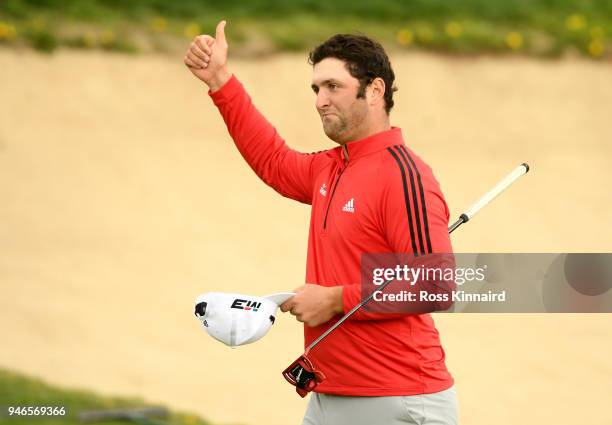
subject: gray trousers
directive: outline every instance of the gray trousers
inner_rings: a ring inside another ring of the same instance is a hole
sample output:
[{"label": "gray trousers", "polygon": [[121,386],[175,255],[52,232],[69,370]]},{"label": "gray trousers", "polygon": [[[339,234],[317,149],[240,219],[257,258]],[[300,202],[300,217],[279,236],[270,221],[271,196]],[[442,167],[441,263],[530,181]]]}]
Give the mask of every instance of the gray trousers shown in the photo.
[{"label": "gray trousers", "polygon": [[456,393],[454,386],[438,393],[409,396],[388,396],[372,397],[340,396],[315,393],[311,394],[302,425],[403,425],[407,424],[420,425],[458,425],[458,405]]}]

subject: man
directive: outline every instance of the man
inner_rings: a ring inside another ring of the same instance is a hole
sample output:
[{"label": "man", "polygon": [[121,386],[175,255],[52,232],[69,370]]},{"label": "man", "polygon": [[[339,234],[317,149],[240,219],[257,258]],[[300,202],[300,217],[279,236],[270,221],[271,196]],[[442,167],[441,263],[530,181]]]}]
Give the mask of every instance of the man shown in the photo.
[{"label": "man", "polygon": [[[205,35],[195,37],[183,59],[191,72],[210,87],[209,93],[218,108],[239,151],[262,180],[284,196],[312,206],[307,259],[306,285],[296,289],[297,294],[282,305],[282,311],[288,311],[304,324],[305,344],[309,344],[361,300],[360,260],[363,253],[408,253],[416,255],[453,252],[447,231],[449,212],[438,184],[429,167],[404,144],[401,130],[390,125],[389,112],[393,106],[394,76],[388,57],[381,45],[364,36],[337,34],[313,50],[308,58],[313,66],[312,87],[325,134],[340,146],[320,153],[305,154],[292,150],[253,105],[242,85],[230,71],[227,62],[228,45],[223,21],[217,26],[215,38]],[[444,363],[445,354],[430,314],[382,314],[362,309],[310,353],[309,357],[327,376],[310,399],[303,424],[457,424],[457,404],[453,381]]]}]

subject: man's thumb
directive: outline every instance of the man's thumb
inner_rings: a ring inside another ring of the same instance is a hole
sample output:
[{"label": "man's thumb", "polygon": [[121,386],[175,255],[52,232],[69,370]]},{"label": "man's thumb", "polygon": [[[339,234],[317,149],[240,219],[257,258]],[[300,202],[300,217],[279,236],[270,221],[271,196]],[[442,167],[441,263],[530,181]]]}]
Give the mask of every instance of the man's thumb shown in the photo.
[{"label": "man's thumb", "polygon": [[226,43],[225,33],[224,31],[226,23],[226,22],[227,21],[223,20],[217,25],[216,30],[216,37],[217,42],[222,42]]}]

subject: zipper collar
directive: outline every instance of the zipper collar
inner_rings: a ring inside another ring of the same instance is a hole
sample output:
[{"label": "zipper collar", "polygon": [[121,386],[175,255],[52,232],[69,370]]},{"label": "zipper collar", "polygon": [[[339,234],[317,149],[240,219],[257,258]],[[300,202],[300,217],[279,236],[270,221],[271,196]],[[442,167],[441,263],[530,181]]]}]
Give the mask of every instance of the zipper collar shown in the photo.
[{"label": "zipper collar", "polygon": [[383,131],[359,140],[347,142],[347,143],[334,149],[339,157],[346,163],[353,161],[359,158],[382,150],[394,145],[404,144],[401,128],[393,127],[389,130]]}]

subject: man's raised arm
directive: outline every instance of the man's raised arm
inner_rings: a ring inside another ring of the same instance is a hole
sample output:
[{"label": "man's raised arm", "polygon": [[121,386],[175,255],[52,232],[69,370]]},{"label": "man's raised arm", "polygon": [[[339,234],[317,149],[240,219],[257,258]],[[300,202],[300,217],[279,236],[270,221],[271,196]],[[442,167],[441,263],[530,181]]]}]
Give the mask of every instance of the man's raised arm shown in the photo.
[{"label": "man's raised arm", "polygon": [[218,108],[237,147],[250,166],[263,181],[284,196],[305,203],[311,203],[314,173],[317,165],[325,161],[324,156],[300,153],[288,147],[275,129],[255,107],[242,85],[230,71],[227,64],[228,46],[224,31],[226,22],[222,21],[217,25],[215,37],[208,35],[201,35],[194,38],[184,58],[184,63],[194,75],[208,85],[210,89],[209,94]]}]

